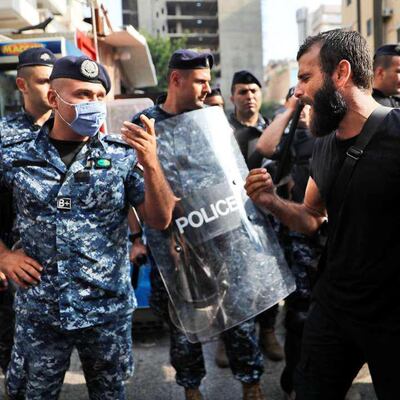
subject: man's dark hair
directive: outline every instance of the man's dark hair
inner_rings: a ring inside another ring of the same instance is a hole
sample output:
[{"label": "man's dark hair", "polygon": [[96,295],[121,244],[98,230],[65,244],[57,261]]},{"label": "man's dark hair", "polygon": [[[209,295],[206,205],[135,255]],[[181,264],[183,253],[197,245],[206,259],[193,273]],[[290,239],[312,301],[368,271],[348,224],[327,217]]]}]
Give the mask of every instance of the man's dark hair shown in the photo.
[{"label": "man's dark hair", "polygon": [[342,29],[336,29],[320,33],[314,36],[309,36],[301,46],[297,54],[297,61],[315,45],[321,45],[320,58],[321,70],[330,77],[341,60],[346,60],[350,63],[352,72],[352,80],[357,87],[365,89],[370,89],[372,85],[373,75],[371,57],[366,41],[357,31],[349,31]]},{"label": "man's dark hair", "polygon": [[373,65],[373,71],[375,72],[378,67],[382,67],[385,71],[386,70],[392,66],[393,60],[393,56],[389,55],[381,55],[383,56],[378,56],[374,58]]}]

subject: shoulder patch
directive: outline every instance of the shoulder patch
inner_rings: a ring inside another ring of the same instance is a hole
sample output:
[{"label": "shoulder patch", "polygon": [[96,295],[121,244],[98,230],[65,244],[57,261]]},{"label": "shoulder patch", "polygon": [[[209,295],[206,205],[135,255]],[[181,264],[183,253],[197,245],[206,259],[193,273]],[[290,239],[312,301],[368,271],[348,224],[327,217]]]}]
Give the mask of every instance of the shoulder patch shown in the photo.
[{"label": "shoulder patch", "polygon": [[122,138],[120,134],[115,134],[108,134],[103,137],[103,140],[110,143],[113,143],[125,146],[130,148],[130,147]]}]

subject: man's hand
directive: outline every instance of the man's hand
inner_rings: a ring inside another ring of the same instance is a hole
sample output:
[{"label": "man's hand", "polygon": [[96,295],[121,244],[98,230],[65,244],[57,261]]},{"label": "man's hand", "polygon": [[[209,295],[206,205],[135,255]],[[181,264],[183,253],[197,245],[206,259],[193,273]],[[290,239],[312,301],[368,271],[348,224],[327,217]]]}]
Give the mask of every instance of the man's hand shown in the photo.
[{"label": "man's hand", "polygon": [[275,187],[273,183],[272,178],[266,170],[262,168],[258,168],[250,171],[246,179],[245,188],[247,195],[258,205],[268,208],[276,196],[275,191]]},{"label": "man's hand", "polygon": [[11,279],[19,286],[23,288],[27,288],[31,285],[39,284],[42,268],[42,266],[33,259],[27,256],[22,249],[19,249],[14,251],[7,250],[1,253],[0,262],[0,272],[10,279]]},{"label": "man's hand", "polygon": [[299,104],[300,100],[296,97],[293,94],[288,100],[285,105],[285,108],[292,111],[293,114],[296,109],[298,104]]},{"label": "man's hand", "polygon": [[137,125],[127,121],[122,124],[124,125],[121,129],[122,137],[126,142],[128,144],[136,150],[139,163],[144,167],[151,166],[158,161],[157,160],[156,139],[154,127],[154,119],[148,119],[145,115],[141,115],[140,118],[145,128],[144,129]]},{"label": "man's hand", "polygon": [[8,286],[8,282],[7,278],[4,273],[0,272],[0,292],[7,290]]},{"label": "man's hand", "polygon": [[147,248],[142,242],[139,238],[133,242],[130,251],[129,258],[132,263],[137,266],[138,266],[142,263],[140,261],[147,257],[148,251],[147,253]]}]

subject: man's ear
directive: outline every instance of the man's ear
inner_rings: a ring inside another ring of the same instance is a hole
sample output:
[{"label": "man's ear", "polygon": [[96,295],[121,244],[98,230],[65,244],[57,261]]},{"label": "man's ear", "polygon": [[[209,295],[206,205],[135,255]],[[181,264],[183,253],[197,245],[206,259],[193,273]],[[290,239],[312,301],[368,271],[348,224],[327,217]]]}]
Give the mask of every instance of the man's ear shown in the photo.
[{"label": "man's ear", "polygon": [[352,72],[350,62],[346,60],[341,60],[338,64],[333,74],[332,79],[334,83],[336,88],[339,89],[344,88],[351,78]]},{"label": "man's ear", "polygon": [[382,66],[379,66],[375,68],[374,75],[374,80],[379,79],[383,79],[386,71]]},{"label": "man's ear", "polygon": [[21,77],[17,77],[16,79],[16,83],[18,90],[22,92],[22,93],[26,93],[28,89],[27,87],[27,83],[25,79]]},{"label": "man's ear", "polygon": [[174,87],[179,86],[180,82],[182,78],[181,74],[177,70],[173,70],[171,73],[170,78],[170,82]]},{"label": "man's ear", "polygon": [[52,109],[58,109],[57,99],[56,101],[57,96],[55,90],[51,88],[50,88],[47,94],[48,101]]}]

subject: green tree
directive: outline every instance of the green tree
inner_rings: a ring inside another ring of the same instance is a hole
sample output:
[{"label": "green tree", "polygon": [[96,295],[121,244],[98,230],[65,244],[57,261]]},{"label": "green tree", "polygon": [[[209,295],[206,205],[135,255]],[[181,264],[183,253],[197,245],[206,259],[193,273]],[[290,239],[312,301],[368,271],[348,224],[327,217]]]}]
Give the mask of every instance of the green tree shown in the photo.
[{"label": "green tree", "polygon": [[158,83],[157,87],[150,88],[147,90],[154,92],[159,92],[167,90],[167,85],[168,63],[171,56],[173,52],[180,48],[186,48],[186,39],[184,38],[171,40],[170,38],[164,37],[155,37],[150,35],[146,33],[143,33],[147,41],[152,58],[155,66]]}]

